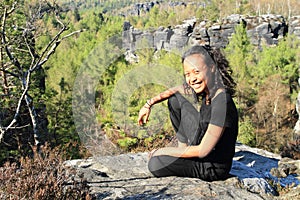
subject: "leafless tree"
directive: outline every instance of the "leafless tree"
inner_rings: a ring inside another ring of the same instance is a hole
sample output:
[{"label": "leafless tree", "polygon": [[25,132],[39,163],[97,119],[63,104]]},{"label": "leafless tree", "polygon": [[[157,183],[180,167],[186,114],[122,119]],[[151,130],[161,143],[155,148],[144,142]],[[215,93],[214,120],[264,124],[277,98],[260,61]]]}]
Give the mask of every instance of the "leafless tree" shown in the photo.
[{"label": "leafless tree", "polygon": [[[41,0],[37,0],[34,4],[28,4],[17,1],[10,4],[4,4],[0,6],[1,13],[0,20],[0,37],[1,41],[0,45],[0,74],[1,78],[0,82],[3,87],[0,100],[4,101],[5,98],[16,98],[16,101],[12,104],[13,109],[8,112],[0,110],[0,142],[3,142],[5,134],[14,134],[19,129],[26,127],[30,127],[35,145],[39,145],[42,141],[41,137],[43,129],[43,118],[46,118],[38,111],[42,108],[37,109],[35,97],[32,95],[33,83],[39,71],[44,70],[43,67],[64,39],[82,31],[80,30],[69,33],[67,25],[59,18],[59,7],[55,2],[51,2]],[[52,13],[55,18],[58,25],[57,31],[43,48],[37,48],[35,44],[35,38],[41,29],[40,25],[44,15]],[[19,23],[16,19],[16,13],[23,9],[28,11],[24,12],[26,19]],[[29,119],[28,121],[22,120],[25,112]],[[13,33],[14,30],[20,34]]]}]

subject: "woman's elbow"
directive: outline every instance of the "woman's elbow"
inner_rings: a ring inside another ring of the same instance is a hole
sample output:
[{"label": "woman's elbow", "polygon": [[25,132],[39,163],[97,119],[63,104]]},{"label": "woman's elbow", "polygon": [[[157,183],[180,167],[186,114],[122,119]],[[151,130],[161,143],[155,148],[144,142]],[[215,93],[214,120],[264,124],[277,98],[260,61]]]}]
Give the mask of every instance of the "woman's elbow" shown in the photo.
[{"label": "woman's elbow", "polygon": [[209,150],[203,149],[198,151],[198,156],[199,158],[203,158],[207,156],[208,156],[211,151]]}]

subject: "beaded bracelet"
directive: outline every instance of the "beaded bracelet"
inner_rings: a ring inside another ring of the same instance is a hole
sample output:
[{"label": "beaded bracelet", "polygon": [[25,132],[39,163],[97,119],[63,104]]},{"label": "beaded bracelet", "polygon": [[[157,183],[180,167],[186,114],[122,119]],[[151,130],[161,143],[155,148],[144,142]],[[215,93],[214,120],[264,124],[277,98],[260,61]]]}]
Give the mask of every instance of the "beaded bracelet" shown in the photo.
[{"label": "beaded bracelet", "polygon": [[149,107],[153,106],[150,104],[150,100],[147,100],[146,103]]},{"label": "beaded bracelet", "polygon": [[[151,100],[147,100],[145,105],[144,106],[145,108],[150,109],[151,109],[152,104],[151,106],[150,101]],[[146,107],[146,103],[147,105],[150,107]]]}]

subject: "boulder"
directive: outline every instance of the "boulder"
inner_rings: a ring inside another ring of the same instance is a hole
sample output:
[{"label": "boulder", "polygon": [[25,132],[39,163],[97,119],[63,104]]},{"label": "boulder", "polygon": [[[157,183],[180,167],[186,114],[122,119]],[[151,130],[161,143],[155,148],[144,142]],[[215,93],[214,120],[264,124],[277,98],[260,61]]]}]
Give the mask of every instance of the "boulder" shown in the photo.
[{"label": "boulder", "polygon": [[167,28],[168,29],[161,29],[157,30],[154,34],[154,47],[155,47],[160,50],[164,48],[163,43],[167,42],[168,43],[169,43],[171,36],[173,33],[173,31],[172,30]]},{"label": "boulder", "polygon": [[189,37],[184,35],[181,35],[173,34],[170,39],[170,44],[169,42],[170,46],[169,45],[170,49],[183,49],[188,43]]}]

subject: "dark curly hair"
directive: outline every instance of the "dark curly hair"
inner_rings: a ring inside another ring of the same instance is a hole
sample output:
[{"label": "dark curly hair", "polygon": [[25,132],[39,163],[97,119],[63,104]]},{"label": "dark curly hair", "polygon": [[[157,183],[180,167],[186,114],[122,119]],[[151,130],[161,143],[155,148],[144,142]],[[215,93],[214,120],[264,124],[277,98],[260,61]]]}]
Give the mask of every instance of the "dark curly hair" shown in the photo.
[{"label": "dark curly hair", "polygon": [[[215,74],[213,74],[214,83],[210,89],[210,98],[213,97],[218,88],[223,87],[224,87],[227,92],[234,97],[236,84],[235,82],[231,76],[232,75],[232,71],[230,68],[229,62],[228,61],[223,54],[220,49],[214,48],[210,46],[194,45],[196,46],[193,46],[184,53],[182,57],[182,64],[186,58],[191,55],[198,54],[202,55],[204,57],[204,61],[208,67],[215,66],[217,70],[215,70]],[[185,83],[185,88],[190,89],[192,89],[187,85],[189,84]],[[194,94],[195,95],[196,95],[194,91],[192,90]]]}]

